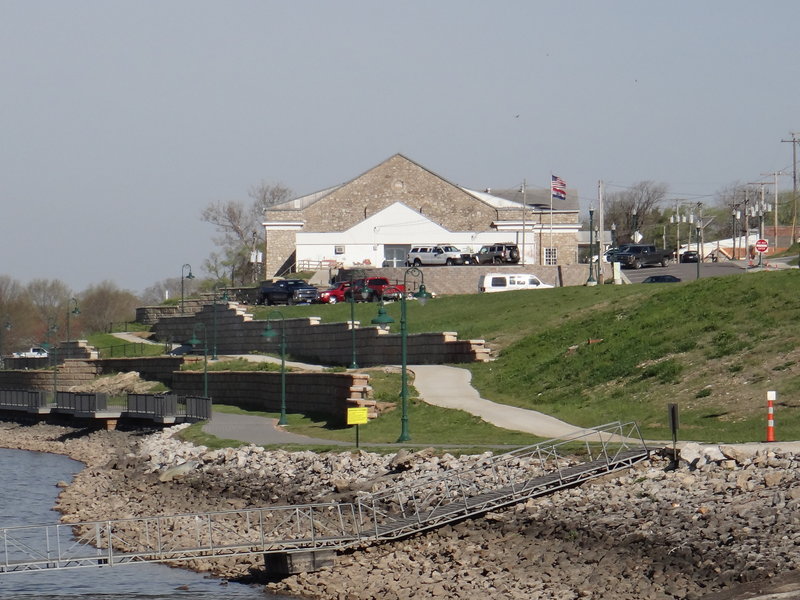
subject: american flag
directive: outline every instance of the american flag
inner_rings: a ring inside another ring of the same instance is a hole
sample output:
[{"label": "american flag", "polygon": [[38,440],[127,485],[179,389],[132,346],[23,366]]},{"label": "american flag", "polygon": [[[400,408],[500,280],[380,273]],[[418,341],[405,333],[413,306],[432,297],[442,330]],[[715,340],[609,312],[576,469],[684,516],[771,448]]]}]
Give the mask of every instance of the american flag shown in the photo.
[{"label": "american flag", "polygon": [[551,195],[553,200],[566,200],[566,184],[564,180],[559,177],[555,175],[551,175]]}]

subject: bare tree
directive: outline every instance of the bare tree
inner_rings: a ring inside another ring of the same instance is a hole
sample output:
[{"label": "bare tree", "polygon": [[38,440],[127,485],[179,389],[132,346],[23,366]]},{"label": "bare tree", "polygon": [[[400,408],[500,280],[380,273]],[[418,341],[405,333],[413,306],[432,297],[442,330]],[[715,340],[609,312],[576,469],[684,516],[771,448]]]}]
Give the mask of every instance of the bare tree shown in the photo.
[{"label": "bare tree", "polygon": [[205,264],[209,271],[219,278],[220,271],[224,269],[237,274],[240,280],[255,280],[257,266],[252,259],[254,253],[259,252],[263,217],[266,209],[288,199],[292,191],[280,184],[271,185],[263,182],[248,191],[252,202],[248,205],[241,201],[218,201],[207,206],[201,213],[202,220],[215,226],[220,235],[213,240],[221,251],[211,257]]},{"label": "bare tree", "polygon": [[0,337],[2,341],[0,348],[0,353],[8,353],[19,348],[22,341],[33,343],[34,332],[38,322],[32,310],[26,293],[21,283],[3,274],[0,278],[0,329]]},{"label": "bare tree", "polygon": [[117,322],[128,322],[134,320],[136,307],[140,304],[140,299],[130,291],[119,289],[116,284],[110,281],[104,281],[99,284],[92,285],[80,295],[80,316],[73,322],[72,331],[74,336],[85,330],[90,332],[106,330],[109,324]]},{"label": "bare tree", "polygon": [[66,307],[72,295],[70,288],[63,282],[59,280],[34,279],[26,287],[27,294],[36,311],[45,325],[59,325],[62,319],[62,308]]},{"label": "bare tree", "polygon": [[659,221],[661,214],[659,206],[664,200],[668,189],[666,184],[649,181],[641,181],[622,191],[607,194],[605,201],[605,222],[615,223],[617,228],[617,239],[619,243],[626,243],[633,239],[634,231],[644,232]]},{"label": "bare tree", "polygon": [[291,197],[293,191],[279,183],[273,185],[263,181],[258,185],[252,187],[247,194],[254,200],[253,208],[258,218],[262,217],[264,212],[269,208],[278,204],[288,201]]}]

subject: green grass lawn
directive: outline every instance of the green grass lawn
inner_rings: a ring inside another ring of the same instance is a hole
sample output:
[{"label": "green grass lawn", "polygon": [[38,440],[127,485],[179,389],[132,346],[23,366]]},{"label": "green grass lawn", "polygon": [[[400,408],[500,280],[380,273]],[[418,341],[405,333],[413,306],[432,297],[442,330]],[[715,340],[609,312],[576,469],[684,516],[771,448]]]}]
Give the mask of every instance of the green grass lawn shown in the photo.
[{"label": "green grass lawn", "polygon": [[[682,438],[713,442],[759,441],[765,439],[766,391],[777,390],[776,431],[777,439],[800,439],[800,329],[799,272],[791,271],[748,273],[668,285],[572,287],[481,295],[442,297],[423,305],[408,302],[409,331],[457,331],[460,338],[485,339],[498,357],[493,362],[462,365],[473,372],[473,385],[489,400],[539,410],[580,426],[594,426],[617,420],[636,420],[649,439],[669,439],[667,408],[671,402],[679,405]],[[350,319],[349,304],[281,307],[286,317],[318,315],[326,322]],[[356,304],[356,319],[368,324],[377,312],[375,304]],[[386,310],[397,319],[400,306],[389,305]]]}]

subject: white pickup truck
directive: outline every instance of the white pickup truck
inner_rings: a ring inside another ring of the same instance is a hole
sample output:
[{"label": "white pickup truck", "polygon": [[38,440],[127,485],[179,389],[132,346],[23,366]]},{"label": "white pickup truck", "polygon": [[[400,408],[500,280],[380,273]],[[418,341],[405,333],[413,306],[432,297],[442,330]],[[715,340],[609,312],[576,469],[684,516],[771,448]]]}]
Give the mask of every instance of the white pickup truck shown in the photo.
[{"label": "white pickup truck", "polygon": [[13,357],[20,358],[44,358],[48,357],[48,352],[44,348],[38,347],[33,347],[25,351],[13,353]]}]

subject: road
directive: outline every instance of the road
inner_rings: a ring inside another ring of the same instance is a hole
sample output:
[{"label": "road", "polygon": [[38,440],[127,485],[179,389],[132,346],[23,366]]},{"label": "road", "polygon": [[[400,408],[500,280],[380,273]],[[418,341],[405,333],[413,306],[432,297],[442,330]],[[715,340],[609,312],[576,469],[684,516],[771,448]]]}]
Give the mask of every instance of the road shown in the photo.
[{"label": "road", "polygon": [[[639,269],[623,269],[624,275],[633,283],[641,283],[647,276],[666,274],[675,276],[684,281],[691,281],[697,279],[698,263],[671,263],[666,267],[655,266],[643,267]],[[714,263],[706,262],[700,263],[699,273],[701,278],[727,275],[746,272],[748,265],[746,261],[725,261]]]}]

